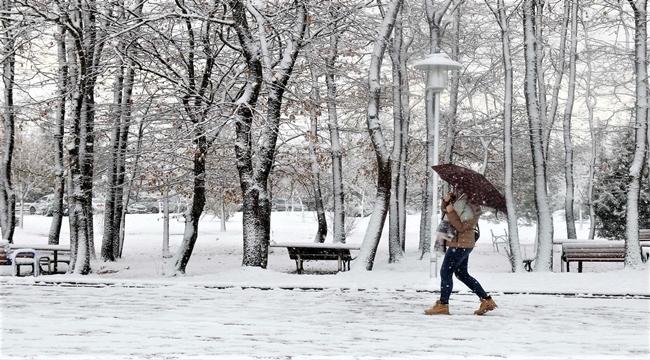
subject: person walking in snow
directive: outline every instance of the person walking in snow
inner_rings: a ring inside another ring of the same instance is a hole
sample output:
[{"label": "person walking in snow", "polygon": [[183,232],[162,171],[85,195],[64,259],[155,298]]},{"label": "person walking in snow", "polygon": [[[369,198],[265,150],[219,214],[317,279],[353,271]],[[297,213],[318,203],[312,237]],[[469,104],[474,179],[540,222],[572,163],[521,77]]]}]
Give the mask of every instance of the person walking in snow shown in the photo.
[{"label": "person walking in snow", "polygon": [[442,211],[446,214],[448,221],[456,231],[457,235],[453,239],[446,241],[447,249],[440,270],[441,279],[440,298],[434,305],[423,312],[427,315],[449,315],[449,300],[453,287],[453,274],[480,298],[480,306],[473,314],[483,315],[489,311],[494,310],[497,306],[493,299],[486,293],[479,282],[468,273],[468,260],[477,240],[475,236],[475,228],[478,223],[481,212],[480,206],[472,202],[463,194],[457,197],[450,191],[442,200]]}]

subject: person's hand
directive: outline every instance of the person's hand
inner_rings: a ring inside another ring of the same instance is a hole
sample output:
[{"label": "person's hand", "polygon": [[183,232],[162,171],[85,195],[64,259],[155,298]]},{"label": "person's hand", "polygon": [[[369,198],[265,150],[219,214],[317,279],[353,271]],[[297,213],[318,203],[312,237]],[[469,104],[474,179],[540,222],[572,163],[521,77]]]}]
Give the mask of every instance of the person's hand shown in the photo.
[{"label": "person's hand", "polygon": [[448,192],[443,198],[443,200],[446,202],[444,203],[449,203],[451,201],[453,194],[452,192]]},{"label": "person's hand", "polygon": [[448,204],[446,207],[446,212],[449,213],[453,211],[455,211],[453,206],[452,204]]}]

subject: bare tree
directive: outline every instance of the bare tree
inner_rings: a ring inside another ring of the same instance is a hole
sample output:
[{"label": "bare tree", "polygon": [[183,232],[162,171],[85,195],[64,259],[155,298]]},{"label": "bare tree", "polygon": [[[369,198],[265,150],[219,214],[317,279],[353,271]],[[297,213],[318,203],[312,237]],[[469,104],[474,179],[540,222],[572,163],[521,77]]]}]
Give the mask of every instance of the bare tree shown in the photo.
[{"label": "bare tree", "polygon": [[542,136],[542,122],[537,88],[538,78],[537,58],[538,56],[536,42],[535,14],[536,0],[525,0],[523,6],[525,69],[525,79],[524,89],[529,126],[530,143],[533,159],[535,194],[537,213],[537,257],[535,267],[537,271],[550,271],[552,265],[551,261],[552,249],[553,225],[547,191],[546,165],[544,156]]},{"label": "bare tree", "polygon": [[17,24],[12,15],[13,1],[9,0],[3,0],[1,5],[3,14],[1,18],[2,27],[1,32],[2,44],[3,88],[3,107],[2,118],[3,124],[2,157],[0,165],[0,227],[2,231],[2,239],[13,243],[13,236],[16,224],[15,219],[16,198],[12,178],[12,167],[15,139],[15,127],[16,123],[14,103],[15,68],[15,52],[16,36],[18,32],[16,28]]},{"label": "bare tree", "polygon": [[[132,98],[135,74],[135,62],[130,55],[131,50],[127,44],[134,42],[135,36],[134,32],[129,32],[120,39],[116,47],[116,73],[113,88],[113,102],[110,113],[113,120],[106,191],[106,200],[104,208],[104,226],[102,246],[102,259],[106,261],[113,261],[120,256],[122,240],[120,231],[124,209],[123,197],[125,181],[125,167],[127,143],[132,111]],[[122,1],[118,6],[116,21],[127,23],[131,17],[141,18],[144,2],[139,2],[135,9],[128,9]]]},{"label": "bare tree", "polygon": [[318,79],[312,64],[310,64],[310,72],[312,80],[312,87],[310,95],[309,112],[309,130],[306,134],[308,145],[309,155],[311,167],[312,183],[317,216],[318,228],[315,238],[315,242],[323,243],[327,235],[327,222],[324,209],[320,181],[321,183],[320,169],[317,152],[318,146],[318,126],[320,111],[320,106],[321,100]]},{"label": "bare tree", "polygon": [[598,149],[600,142],[600,126],[598,118],[594,116],[594,110],[597,100],[592,91],[592,57],[590,39],[588,28],[583,19],[585,59],[586,70],[585,79],[585,103],[588,113],[588,121],[591,140],[591,152],[590,156],[587,192],[587,204],[589,209],[590,227],[589,225],[588,239],[593,239],[595,235],[596,221],[596,217],[594,203],[594,181],[596,169],[596,165],[598,162]]},{"label": "bare tree", "polygon": [[626,218],[626,244],[625,267],[638,268],[642,266],[639,238],[639,205],[640,183],[645,163],[647,141],[648,117],[648,102],[647,35],[647,0],[627,0],[634,13],[635,33],[635,89],[636,93],[634,122],[636,145],[633,158],[629,172],[629,183],[627,193]]},{"label": "bare tree", "polygon": [[403,21],[404,17],[404,8],[403,6],[396,18],[394,29],[393,41],[390,47],[390,55],[392,62],[393,90],[392,88],[393,102],[393,147],[390,155],[391,159],[391,190],[389,212],[389,263],[398,262],[404,257],[404,238],[401,234],[401,222],[405,221],[404,200],[400,195],[404,191],[399,185],[405,186],[406,182],[401,181],[401,176],[405,176],[402,171],[404,159],[402,153],[406,151],[406,143],[408,138],[409,108],[409,88],[406,62],[408,45],[404,41]]},{"label": "bare tree", "polygon": [[[243,199],[243,265],[266,268],[268,257],[268,247],[270,240],[271,202],[268,185],[269,174],[274,161],[283,97],[305,35],[307,12],[304,1],[294,1],[295,13],[293,30],[283,42],[284,47],[276,50],[281,53],[280,59],[273,59],[266,38],[265,29],[275,27],[266,18],[261,9],[256,8],[253,4],[245,4],[239,0],[232,0],[228,3],[232,9],[235,30],[246,62],[247,78],[240,97],[237,101],[235,125],[236,136],[235,149]],[[252,137],[254,114],[257,106],[262,84],[266,86],[266,103],[267,107],[265,121],[260,131],[257,148],[253,147]],[[247,12],[251,12],[258,26],[257,39],[253,34],[247,18]]]},{"label": "bare tree", "polygon": [[485,0],[485,2],[493,13],[501,30],[502,60],[505,75],[504,80],[504,109],[503,113],[504,119],[504,182],[507,213],[510,254],[510,261],[513,272],[524,272],[520,248],[516,209],[513,188],[513,157],[512,124],[513,118],[512,114],[513,100],[513,73],[512,54],[510,42],[510,35],[511,31],[509,21],[512,14],[508,15],[504,0],[498,0],[496,9],[491,6],[489,0]]},{"label": "bare tree", "polygon": [[[564,75],[566,66],[566,59],[565,55],[566,49],[566,40],[568,29],[568,24],[570,17],[571,1],[564,1],[563,15],[560,30],[560,38],[558,56],[558,61],[555,67],[555,78],[552,88],[551,101],[546,118],[549,123],[544,125],[543,136],[545,157],[548,162],[551,135],[557,116],[557,112],[559,101],[559,93]],[[547,109],[542,109],[546,114]],[[542,24],[536,24],[539,28]]]},{"label": "bare tree", "polygon": [[338,50],[340,33],[337,29],[338,22],[337,19],[340,13],[339,5],[330,4],[330,16],[332,20],[330,25],[331,31],[329,39],[329,47],[325,57],[325,74],[327,90],[326,98],[328,114],[328,127],[330,136],[332,168],[333,218],[333,239],[334,243],[345,243],[345,194],[343,186],[343,170],[342,163],[343,151],[341,143],[337,110],[336,63],[338,55]]},{"label": "bare tree", "polygon": [[571,132],[572,128],[572,119],[573,105],[575,96],[576,78],[577,42],[578,5],[577,0],[571,0],[571,27],[569,57],[569,71],[567,101],[565,107],[563,126],[564,145],[565,151],[565,181],[566,185],[565,190],[565,216],[567,231],[567,237],[572,239],[577,238],[576,233],[574,214],[574,182],[573,145]]},{"label": "bare tree", "polygon": [[388,149],[382,130],[379,118],[380,108],[379,110],[381,92],[380,73],[382,60],[402,4],[402,0],[393,0],[384,14],[384,18],[378,30],[371,57],[368,78],[369,95],[367,111],[367,124],[377,161],[377,190],[375,198],[374,209],[369,222],[359,254],[354,263],[354,268],[372,270],[377,249],[389,207],[391,184],[391,155]]},{"label": "bare tree", "polygon": [[65,182],[64,145],[65,122],[68,80],[68,65],[66,43],[66,28],[58,23],[55,39],[57,43],[57,62],[58,66],[57,75],[57,96],[56,100],[57,104],[54,131],[54,173],[55,179],[52,220],[48,236],[48,244],[55,244],[59,243],[64,210]]}]

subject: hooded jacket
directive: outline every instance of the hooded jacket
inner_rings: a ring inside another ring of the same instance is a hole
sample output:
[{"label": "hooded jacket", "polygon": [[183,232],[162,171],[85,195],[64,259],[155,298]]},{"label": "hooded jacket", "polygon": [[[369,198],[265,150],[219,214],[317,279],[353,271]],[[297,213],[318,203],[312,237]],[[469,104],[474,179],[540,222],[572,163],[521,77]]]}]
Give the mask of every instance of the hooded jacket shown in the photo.
[{"label": "hooded jacket", "polygon": [[[449,222],[457,231],[457,235],[455,239],[447,242],[447,246],[453,248],[473,248],[475,245],[475,237],[474,228],[478,223],[481,212],[481,207],[468,201],[462,196],[454,202],[452,211],[447,212],[447,218]],[[447,204],[446,205],[443,200],[443,209],[445,208]]]}]

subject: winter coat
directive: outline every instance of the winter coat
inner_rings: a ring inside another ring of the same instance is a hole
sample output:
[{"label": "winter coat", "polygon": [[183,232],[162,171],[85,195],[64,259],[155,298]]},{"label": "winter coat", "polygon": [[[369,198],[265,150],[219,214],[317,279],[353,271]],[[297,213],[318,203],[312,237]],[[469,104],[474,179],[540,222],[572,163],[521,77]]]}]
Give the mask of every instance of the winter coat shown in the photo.
[{"label": "winter coat", "polygon": [[447,218],[449,222],[457,231],[457,235],[455,239],[446,243],[449,248],[473,248],[475,245],[475,237],[474,228],[478,223],[481,212],[481,207],[472,203],[461,196],[459,199],[454,202],[452,211],[447,213]]}]

